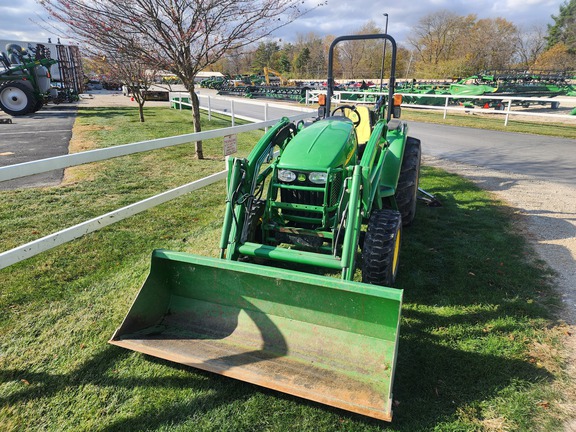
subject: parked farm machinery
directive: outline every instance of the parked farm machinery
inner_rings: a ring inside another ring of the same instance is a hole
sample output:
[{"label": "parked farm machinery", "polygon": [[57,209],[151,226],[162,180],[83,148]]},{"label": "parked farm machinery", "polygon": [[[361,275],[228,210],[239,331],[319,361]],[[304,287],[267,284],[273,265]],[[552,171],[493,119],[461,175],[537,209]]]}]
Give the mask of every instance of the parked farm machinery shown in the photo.
[{"label": "parked farm machinery", "polygon": [[294,81],[287,80],[278,72],[266,66],[263,70],[263,75],[253,75],[249,77],[244,77],[240,80],[229,80],[219,88],[218,95],[230,95],[251,98],[259,98],[279,100],[290,100],[300,102],[306,101],[306,92],[310,87],[300,85],[301,83]]},{"label": "parked farm machinery", "polygon": [[[576,87],[570,83],[570,79],[574,77],[574,73],[560,71],[556,72],[550,71],[532,72],[517,70],[507,70],[478,74],[450,85],[450,95],[462,95],[487,96],[492,95],[500,97],[553,98],[560,95],[569,95],[576,94]],[[540,102],[516,100],[512,104],[521,105],[527,107],[533,104],[550,104],[551,108],[556,109],[560,106],[559,102]],[[484,106],[493,107],[498,107],[502,104],[500,100],[488,101],[484,100],[479,102]],[[472,101],[466,103],[472,106]]]},{"label": "parked farm machinery", "polygon": [[49,99],[57,96],[58,91],[51,89],[50,66],[58,62],[51,58],[49,50],[39,43],[35,48],[27,49],[15,44],[8,44],[5,52],[0,52],[0,109],[9,114],[15,116],[24,115],[38,111],[44,104]]},{"label": "parked farm machinery", "polygon": [[220,95],[232,95],[250,98],[261,98],[277,100],[290,100],[300,102],[306,101],[306,91],[310,88],[306,87],[293,87],[271,86],[256,86],[250,85],[248,86],[241,86],[236,87],[232,86],[226,86],[221,88],[218,93]]},{"label": "parked farm machinery", "polygon": [[[476,96],[495,96],[494,100],[483,99],[479,100],[460,98],[452,99],[451,103],[473,107],[477,105],[487,108],[502,108],[502,103],[500,97],[527,98],[553,98],[560,95],[576,96],[576,86],[569,81],[576,78],[575,72],[557,71],[528,72],[521,70],[508,70],[504,71],[486,72],[450,82],[434,83],[412,81],[398,84],[396,91],[400,93],[415,95],[421,94],[427,97],[406,96],[403,101],[408,104],[431,105],[444,105],[447,100],[443,97],[428,97],[429,95]],[[556,110],[559,106],[559,102],[541,102],[517,99],[512,104],[526,107],[536,104],[550,104],[551,108]]]},{"label": "parked farm machinery", "polygon": [[[394,94],[396,43],[389,34],[336,37],[329,50],[327,98],[321,98],[316,120],[294,123],[285,117],[267,131],[247,157],[229,159],[226,207],[217,259],[163,250],[153,251],[151,272],[126,317],[109,342],[116,345],[383,420],[392,419],[392,389],[398,345],[402,290],[393,288],[398,270],[403,228],[414,220],[420,167],[420,140],[408,136],[408,125],[400,119],[400,99]],[[382,38],[392,45],[392,61],[388,96],[380,98],[372,110],[365,106],[343,105],[330,109],[334,86],[333,69],[334,49],[338,42]]]}]

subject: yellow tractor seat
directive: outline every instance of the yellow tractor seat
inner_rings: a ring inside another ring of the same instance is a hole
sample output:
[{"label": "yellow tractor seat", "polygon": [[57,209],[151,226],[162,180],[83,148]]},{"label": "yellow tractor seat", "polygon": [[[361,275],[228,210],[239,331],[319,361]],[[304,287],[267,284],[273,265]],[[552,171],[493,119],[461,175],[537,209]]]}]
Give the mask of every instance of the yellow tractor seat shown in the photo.
[{"label": "yellow tractor seat", "polygon": [[[357,112],[360,116],[360,122],[356,129],[358,144],[365,144],[369,140],[372,130],[372,126],[370,111],[368,107],[363,105],[359,105],[355,107]],[[345,112],[346,117],[347,117],[354,122],[358,122],[358,117],[356,113],[350,109],[346,109]]]}]

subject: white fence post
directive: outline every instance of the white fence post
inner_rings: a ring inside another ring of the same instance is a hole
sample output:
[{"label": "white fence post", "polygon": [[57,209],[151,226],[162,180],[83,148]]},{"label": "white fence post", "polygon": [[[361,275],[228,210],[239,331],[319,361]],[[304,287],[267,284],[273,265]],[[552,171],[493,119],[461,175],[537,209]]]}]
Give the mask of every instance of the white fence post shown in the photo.
[{"label": "white fence post", "polygon": [[[265,103],[264,108],[264,121],[268,121],[268,107],[269,107],[268,103]],[[265,127],[265,132],[269,131],[268,130],[268,127]]]},{"label": "white fence post", "polygon": [[508,101],[505,118],[505,126],[507,126],[508,125],[508,121],[511,107],[512,99],[509,99]]},{"label": "white fence post", "polygon": [[446,100],[445,102],[445,106],[443,118],[446,119],[447,115],[448,108],[449,102],[449,98],[451,97],[447,95],[446,97],[445,95]]},{"label": "white fence post", "polygon": [[208,96],[208,120],[211,121],[211,96]]},{"label": "white fence post", "polygon": [[235,122],[234,107],[234,100],[232,99],[230,100],[231,106],[231,125],[234,126],[235,126]]}]

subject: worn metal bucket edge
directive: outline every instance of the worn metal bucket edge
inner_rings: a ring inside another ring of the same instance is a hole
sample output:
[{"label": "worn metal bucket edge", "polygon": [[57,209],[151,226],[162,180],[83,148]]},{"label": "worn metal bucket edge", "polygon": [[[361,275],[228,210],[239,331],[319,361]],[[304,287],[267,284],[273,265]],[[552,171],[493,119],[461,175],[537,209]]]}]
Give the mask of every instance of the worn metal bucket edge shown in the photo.
[{"label": "worn metal bucket edge", "polygon": [[153,252],[151,271],[126,317],[111,339],[111,344],[230,377],[382,420],[391,421],[392,388],[397,352],[402,290],[340,280],[331,277],[157,249]]}]

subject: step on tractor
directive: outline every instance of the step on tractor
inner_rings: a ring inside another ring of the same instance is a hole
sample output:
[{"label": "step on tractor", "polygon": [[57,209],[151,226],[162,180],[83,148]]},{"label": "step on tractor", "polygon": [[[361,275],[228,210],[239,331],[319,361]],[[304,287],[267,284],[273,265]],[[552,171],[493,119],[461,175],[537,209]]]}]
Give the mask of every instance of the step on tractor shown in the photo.
[{"label": "step on tractor", "polygon": [[[402,230],[415,218],[421,152],[419,139],[408,136],[408,125],[400,119],[400,95],[394,95],[396,43],[388,34],[342,36],[335,39],[329,50],[327,95],[321,101],[315,121],[293,123],[285,117],[266,132],[247,157],[229,159],[226,205],[218,259],[159,249],[153,252],[151,271],[125,319],[111,339],[112,344],[390,422],[392,415],[392,386],[396,361],[403,290],[393,287],[398,269]],[[334,86],[333,63],[336,45],[343,41],[382,39],[393,47],[389,91],[374,107],[343,105],[330,109]]]},{"label": "step on tractor", "polygon": [[6,52],[0,52],[0,109],[11,116],[19,116],[37,112],[49,98],[55,96],[56,90],[51,89],[50,66],[58,62],[50,57],[50,51],[44,46],[39,44],[34,48],[27,49],[17,44],[11,43],[6,45]]}]

